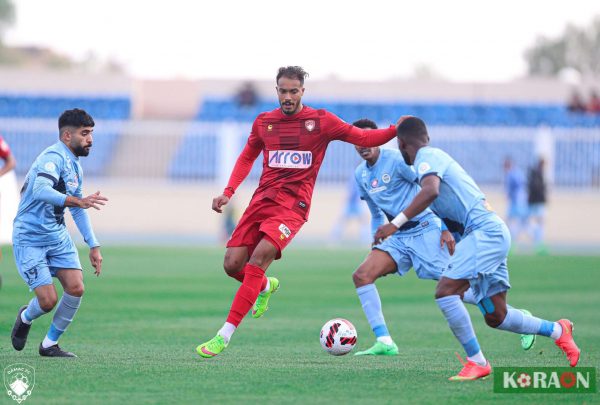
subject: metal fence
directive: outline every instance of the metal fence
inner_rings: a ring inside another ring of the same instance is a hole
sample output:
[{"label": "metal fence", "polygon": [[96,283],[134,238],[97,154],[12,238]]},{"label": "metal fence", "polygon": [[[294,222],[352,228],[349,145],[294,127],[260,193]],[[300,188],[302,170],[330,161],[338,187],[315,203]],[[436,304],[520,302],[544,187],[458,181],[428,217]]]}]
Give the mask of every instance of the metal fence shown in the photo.
[{"label": "metal fence", "polygon": [[[141,178],[162,180],[225,183],[238,155],[246,141],[252,122],[116,121],[99,120],[96,125],[92,153],[82,163],[87,176],[117,178]],[[587,189],[600,188],[600,128],[574,128],[570,129],[501,127],[451,127],[433,126],[429,128],[432,145],[447,150],[480,184],[499,185],[503,183],[503,160],[509,156],[522,169],[529,168],[540,155],[546,158],[549,182],[559,186]],[[58,138],[56,120],[0,119],[0,132],[9,144],[18,161],[17,174],[24,175],[37,155]],[[347,182],[360,160],[352,145],[337,141],[330,144],[319,176],[319,182],[338,184]],[[258,157],[250,176],[251,180],[258,178],[262,165],[262,157]],[[385,147],[396,147],[394,139]]]}]

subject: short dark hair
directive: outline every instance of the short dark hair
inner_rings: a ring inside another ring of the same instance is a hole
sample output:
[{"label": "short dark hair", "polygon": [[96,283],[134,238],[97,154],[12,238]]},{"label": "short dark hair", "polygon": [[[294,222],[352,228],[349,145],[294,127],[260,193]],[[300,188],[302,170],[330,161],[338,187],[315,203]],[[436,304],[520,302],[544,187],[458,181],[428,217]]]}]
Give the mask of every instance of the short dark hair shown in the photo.
[{"label": "short dark hair", "polygon": [[280,67],[277,74],[276,79],[276,84],[282,76],[291,79],[299,80],[302,86],[304,83],[304,79],[310,75],[301,67],[299,66],[288,66],[284,67]]},{"label": "short dark hair", "polygon": [[423,120],[417,117],[412,116],[403,120],[401,124],[398,127],[397,132],[397,136],[406,139],[419,139],[428,140],[428,133],[427,128]]},{"label": "short dark hair", "polygon": [[364,118],[356,121],[351,124],[354,126],[363,129],[367,128],[374,129],[378,129],[377,125],[373,121],[369,119]]},{"label": "short dark hair", "polygon": [[58,123],[59,130],[62,135],[64,127],[73,127],[77,128],[86,127],[94,127],[95,123],[92,117],[84,110],[75,108],[76,109],[67,110],[63,112],[59,118]]}]

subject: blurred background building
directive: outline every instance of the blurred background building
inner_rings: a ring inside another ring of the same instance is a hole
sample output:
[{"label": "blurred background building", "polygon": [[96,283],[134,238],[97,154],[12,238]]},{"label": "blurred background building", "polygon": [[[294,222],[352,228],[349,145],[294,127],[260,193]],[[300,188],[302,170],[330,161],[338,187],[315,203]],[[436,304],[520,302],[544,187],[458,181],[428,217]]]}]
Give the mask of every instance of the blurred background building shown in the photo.
[{"label": "blurred background building", "polygon": [[[18,161],[16,172],[21,180],[37,155],[57,139],[57,117],[66,109],[77,107],[87,110],[97,121],[93,151],[83,162],[87,192],[100,188],[111,200],[109,206],[92,216],[97,231],[105,241],[134,243],[195,242],[217,243],[223,236],[222,218],[210,211],[210,200],[220,193],[247,138],[252,121],[257,114],[277,107],[274,78],[200,79],[165,78],[149,79],[132,74],[118,61],[97,59],[93,54],[78,60],[44,47],[9,46],[4,41],[0,47],[0,130]],[[543,157],[548,199],[544,237],[549,244],[580,248],[600,245],[600,221],[594,212],[600,207],[600,113],[596,94],[600,88],[600,18],[583,27],[568,26],[560,36],[549,38],[541,37],[524,52],[529,72],[513,80],[492,82],[447,80],[423,65],[409,77],[373,81],[340,79],[336,76],[307,79],[304,104],[330,110],[348,122],[368,117],[383,127],[395,122],[399,116],[409,114],[421,117],[428,123],[433,146],[444,148],[481,184],[499,213],[505,217],[507,202],[503,191],[505,158],[525,173]],[[353,146],[338,142],[331,143],[317,183],[311,220],[299,240],[318,244],[329,238],[344,207],[348,180],[359,161]],[[259,177],[262,161],[260,156],[246,182],[235,198],[238,209],[244,207]],[[2,0],[0,10],[9,9],[0,18],[3,33],[14,20],[14,9],[7,0]],[[360,240],[360,230],[346,229],[340,240]]]}]

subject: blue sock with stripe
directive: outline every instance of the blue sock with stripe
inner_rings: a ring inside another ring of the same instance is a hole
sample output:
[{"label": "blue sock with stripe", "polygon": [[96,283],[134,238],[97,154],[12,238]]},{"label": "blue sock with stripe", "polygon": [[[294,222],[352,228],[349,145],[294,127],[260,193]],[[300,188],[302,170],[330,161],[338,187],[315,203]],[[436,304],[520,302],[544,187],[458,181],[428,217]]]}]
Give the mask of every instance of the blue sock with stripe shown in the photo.
[{"label": "blue sock with stripe", "polygon": [[22,320],[29,324],[34,320],[47,313],[40,307],[40,305],[37,296],[34,296],[30,301],[26,309],[22,314]]},{"label": "blue sock with stripe", "polygon": [[63,291],[63,295],[57,307],[47,335],[42,344],[43,347],[49,347],[56,343],[72,321],[80,305],[81,297],[72,296]]},{"label": "blue sock with stripe", "polygon": [[452,332],[463,347],[469,359],[477,358],[476,362],[486,364],[486,360],[481,353],[480,347],[473,328],[470,317],[459,295],[452,295],[436,299],[436,302],[444,315]]},{"label": "blue sock with stripe", "polygon": [[381,301],[376,286],[373,284],[369,284],[358,288],[356,290],[364,312],[369,323],[376,337],[378,338],[390,335],[386,325],[382,310]]},{"label": "blue sock with stripe", "polygon": [[523,334],[535,334],[550,337],[555,329],[555,322],[548,321],[526,314],[519,310],[508,306],[506,316],[504,320],[497,328],[503,330]]}]

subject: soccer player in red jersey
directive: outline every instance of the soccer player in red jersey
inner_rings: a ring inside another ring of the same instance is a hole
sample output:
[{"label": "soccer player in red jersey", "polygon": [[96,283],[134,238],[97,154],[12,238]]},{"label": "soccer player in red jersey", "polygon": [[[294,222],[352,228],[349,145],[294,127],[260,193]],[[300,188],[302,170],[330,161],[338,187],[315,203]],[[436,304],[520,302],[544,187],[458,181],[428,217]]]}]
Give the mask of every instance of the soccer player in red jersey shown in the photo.
[{"label": "soccer player in red jersey", "polygon": [[237,188],[249,173],[256,158],[263,153],[263,169],[258,187],[232,235],[228,243],[224,261],[224,268],[227,274],[242,283],[235,296],[226,322],[214,338],[198,346],[197,351],[200,356],[208,358],[216,356],[226,348],[232,335],[245,315],[253,308],[252,315],[256,318],[260,317],[268,307],[269,298],[279,287],[279,281],[273,277],[266,278],[265,272],[273,260],[279,259],[283,250],[296,235],[308,218],[314,185],[328,145],[331,141],[339,140],[366,147],[383,145],[396,136],[396,126],[378,130],[364,130],[346,123],[330,112],[311,108],[302,104],[304,80],[308,74],[299,66],[287,66],[279,69],[276,79],[280,108],[258,115],[254,122],[247,144],[239,156],[223,194],[213,199],[212,209],[220,214]]},{"label": "soccer player in red jersey", "polygon": [[[9,146],[0,134],[0,162],[4,162],[0,170],[0,245],[7,244],[12,242],[12,223],[17,211],[19,200],[17,180],[14,170],[16,164],[16,160]],[[0,260],[2,255],[0,251]]]}]

